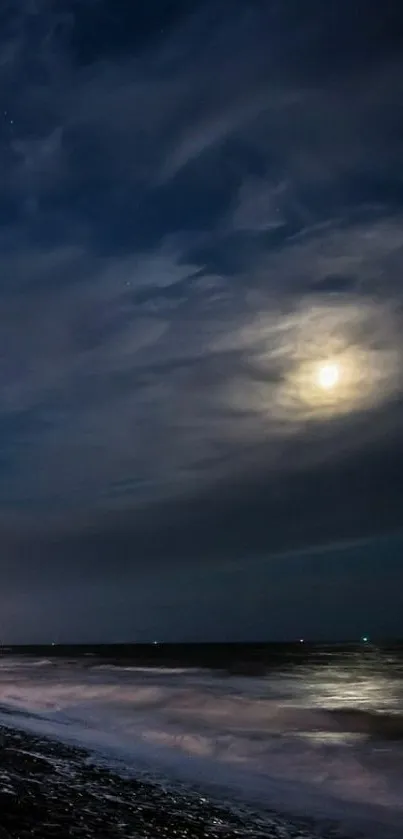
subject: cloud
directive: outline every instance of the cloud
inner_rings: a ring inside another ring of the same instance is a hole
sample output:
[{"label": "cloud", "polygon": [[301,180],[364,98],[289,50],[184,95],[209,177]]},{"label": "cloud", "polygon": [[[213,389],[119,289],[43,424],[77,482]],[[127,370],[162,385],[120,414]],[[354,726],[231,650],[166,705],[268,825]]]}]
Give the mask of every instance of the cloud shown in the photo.
[{"label": "cloud", "polygon": [[[359,452],[387,432],[394,440],[399,428],[397,404],[401,393],[401,310],[402,220],[396,183],[403,160],[397,117],[403,75],[398,52],[369,58],[346,45],[342,65],[311,74],[332,27],[324,12],[304,25],[288,23],[279,8],[239,7],[232,15],[219,4],[172,21],[165,34],[146,28],[141,48],[108,54],[101,33],[86,43],[84,20],[90,6],[69,12],[44,1],[9,7],[11,24],[2,34],[1,63],[13,83],[12,94],[3,96],[4,136],[0,163],[4,181],[0,239],[1,312],[0,316],[2,456],[5,464],[0,494],[3,507],[41,515],[131,509],[212,491],[218,481],[228,486],[236,469],[248,482],[265,470],[274,483],[290,473],[334,465],[341,454]],[[335,354],[348,372],[346,388],[338,402],[321,398],[312,385],[312,364]],[[95,22],[101,5],[90,7]]]},{"label": "cloud", "polygon": [[[398,6],[339,1],[336,12],[323,2],[303,10],[290,3],[210,3],[142,12],[116,1],[2,0],[0,54],[3,84],[0,94],[0,513],[4,627],[20,638],[83,637],[204,637],[208,604],[210,637],[236,637],[235,622],[252,636],[267,634],[269,614],[274,638],[303,624],[314,632],[340,625],[339,602],[351,603],[353,634],[366,618],[369,597],[381,631],[396,629],[400,540],[389,551],[387,540],[336,552],[338,543],[399,528],[403,498],[402,403],[403,143],[401,117],[403,66]],[[339,387],[327,393],[317,385],[319,365],[329,361],[340,365]],[[348,595],[356,550],[360,555],[353,596]],[[381,601],[396,605],[381,616]],[[371,591],[367,568],[375,569]]]},{"label": "cloud", "polygon": [[275,229],[281,227],[285,222],[282,207],[284,197],[287,192],[287,183],[271,184],[262,179],[252,178],[251,179],[243,181],[237,195],[230,221],[230,225],[236,230],[258,233]]},{"label": "cloud", "polygon": [[336,294],[350,291],[355,289],[356,280],[353,276],[349,276],[347,272],[346,274],[330,274],[320,279],[312,284],[312,291],[319,294],[321,293],[328,294]]},{"label": "cloud", "polygon": [[[313,80],[305,68],[307,44],[297,26],[288,25],[288,33],[273,13],[243,8],[230,17],[219,6],[212,26],[212,7],[192,14],[182,23],[170,28],[167,40],[150,41],[144,49],[131,55],[123,53],[118,62],[102,52],[102,35],[100,51],[89,64],[78,61],[77,44],[87,3],[73,13],[55,12],[53,4],[42,2],[36,6],[37,36],[33,38],[27,6],[21,8],[11,33],[3,35],[3,44],[18,43],[11,68],[16,80],[12,109],[14,145],[36,167],[60,151],[60,137],[64,137],[59,169],[80,188],[97,177],[110,180],[122,177],[140,190],[176,177],[186,168],[188,177],[195,178],[198,166],[211,164],[217,177],[243,177],[247,160],[271,171],[267,182],[289,183],[296,200],[297,188],[323,189],[323,185],[349,173],[362,174],[375,166],[394,171],[402,155],[398,141],[385,154],[386,134],[378,115],[385,114],[385,93],[388,97],[387,118],[391,129],[402,91],[397,57],[365,68],[358,62],[351,70],[348,89],[330,83],[327,76]],[[223,173],[215,163],[219,154],[225,163]],[[50,190],[50,183],[37,184],[38,192]],[[322,27],[327,34],[331,20],[323,20]],[[96,25],[97,7],[89,6]],[[34,120],[36,137],[31,135]]]},{"label": "cloud", "polygon": [[[183,252],[174,254],[170,248],[126,257],[100,258],[97,253],[75,247],[3,256],[2,276],[14,280],[3,292],[2,329],[2,415],[14,417],[2,442],[6,451],[24,435],[25,447],[14,449],[12,474],[8,474],[2,498],[17,504],[22,491],[35,504],[91,505],[140,503],[200,487],[231,472],[234,457],[242,470],[254,467],[257,447],[262,446],[266,468],[281,474],[291,437],[322,434],[309,449],[309,462],[338,457],[337,437],[341,435],[344,451],[360,445],[362,412],[382,408],[401,391],[401,318],[393,268],[401,245],[398,221],[383,221],[342,231],[330,226],[306,234],[270,256],[266,253],[245,286],[240,276],[234,289],[224,277],[197,285],[197,265],[187,263]],[[352,392],[335,404],[316,401],[302,378],[312,362],[335,352],[345,366],[352,365]],[[354,262],[361,294],[339,294],[336,300],[306,293],[305,277],[350,272]],[[178,286],[181,292],[173,308],[167,292]],[[368,431],[374,439],[384,432],[384,421]],[[149,311],[150,294],[158,304]],[[19,432],[17,419],[28,418]],[[277,292],[279,282],[289,301]],[[390,289],[386,297],[384,272]],[[217,288],[227,293],[217,299]]]}]

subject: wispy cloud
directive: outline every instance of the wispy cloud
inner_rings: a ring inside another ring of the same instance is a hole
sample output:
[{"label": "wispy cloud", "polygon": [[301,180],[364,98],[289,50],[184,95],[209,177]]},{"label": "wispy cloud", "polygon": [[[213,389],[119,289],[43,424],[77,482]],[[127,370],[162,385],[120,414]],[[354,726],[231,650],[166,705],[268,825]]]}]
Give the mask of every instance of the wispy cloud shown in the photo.
[{"label": "wispy cloud", "polygon": [[[77,45],[81,13],[56,12],[53,3],[9,4],[10,24],[2,33],[0,61],[12,88],[3,87],[3,111],[0,284],[1,420],[6,420],[1,448],[6,463],[0,493],[3,505],[37,508],[135,505],[202,488],[232,473],[234,461],[248,473],[260,458],[272,475],[282,475],[289,445],[305,440],[307,461],[330,460],[341,450],[358,450],[364,437],[377,439],[384,429],[397,433],[396,415],[387,408],[401,394],[401,274],[403,242],[397,173],[403,161],[396,107],[401,98],[401,57],[357,60],[347,79],[343,66],[313,78],[308,61],[329,34],[329,22],[308,23],[309,39],[286,26],[280,11],[244,7],[232,16],[213,6],[146,40],[142,49],[115,57],[100,51],[85,62]],[[352,365],[355,391],[338,409],[313,399],[304,385],[307,364],[335,352]],[[365,435],[360,424],[367,417]]]}]

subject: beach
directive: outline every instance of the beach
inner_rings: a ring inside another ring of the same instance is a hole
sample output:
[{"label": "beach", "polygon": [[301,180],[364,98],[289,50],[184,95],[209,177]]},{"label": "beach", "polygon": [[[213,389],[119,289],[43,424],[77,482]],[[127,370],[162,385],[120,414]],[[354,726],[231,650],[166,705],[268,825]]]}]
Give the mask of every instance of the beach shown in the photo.
[{"label": "beach", "polygon": [[161,786],[116,773],[103,766],[86,750],[68,746],[56,741],[3,726],[0,730],[0,839],[34,837],[45,839],[72,837],[83,839],[153,839],[181,839],[201,839],[205,837],[228,839],[248,837],[274,839],[330,839],[337,836],[343,838],[347,835],[334,825],[318,828],[313,824],[289,821],[277,814],[257,812],[245,806],[225,805],[189,789],[179,788],[174,792]]}]

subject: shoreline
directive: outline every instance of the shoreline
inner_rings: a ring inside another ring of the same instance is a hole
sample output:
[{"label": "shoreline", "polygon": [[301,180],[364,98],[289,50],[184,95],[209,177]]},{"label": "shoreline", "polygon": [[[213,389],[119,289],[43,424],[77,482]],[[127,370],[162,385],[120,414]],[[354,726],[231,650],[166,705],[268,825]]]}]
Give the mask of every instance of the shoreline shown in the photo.
[{"label": "shoreline", "polygon": [[222,839],[342,839],[364,839],[364,833],[346,834],[340,826],[335,824],[320,825],[310,821],[305,823],[273,812],[259,812],[246,806],[236,808],[182,787],[167,790],[159,784],[121,775],[97,763],[90,751],[15,728],[0,726],[0,839],[27,839],[31,837],[46,839],[73,837],[84,839],[158,839],[203,839],[216,837]]}]

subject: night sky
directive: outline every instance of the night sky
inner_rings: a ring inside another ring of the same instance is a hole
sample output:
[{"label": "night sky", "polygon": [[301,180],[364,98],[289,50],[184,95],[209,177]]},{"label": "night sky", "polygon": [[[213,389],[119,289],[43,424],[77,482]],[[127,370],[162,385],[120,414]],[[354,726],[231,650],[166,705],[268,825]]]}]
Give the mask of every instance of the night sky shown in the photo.
[{"label": "night sky", "polygon": [[211,3],[119,0],[0,0],[0,512],[1,540],[0,639],[6,642],[289,639],[403,635],[403,364],[403,11],[395,0],[215,0]]}]

